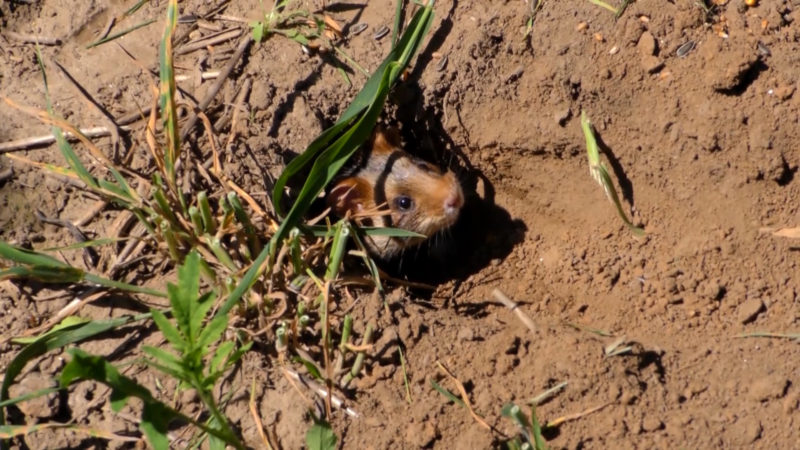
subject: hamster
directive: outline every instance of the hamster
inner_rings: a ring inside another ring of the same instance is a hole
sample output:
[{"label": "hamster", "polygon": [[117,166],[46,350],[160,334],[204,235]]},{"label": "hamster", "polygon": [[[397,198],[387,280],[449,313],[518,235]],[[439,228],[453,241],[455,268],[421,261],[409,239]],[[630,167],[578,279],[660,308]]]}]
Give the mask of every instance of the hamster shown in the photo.
[{"label": "hamster", "polygon": [[462,187],[454,174],[449,171],[444,172],[432,164],[411,156],[394,143],[394,138],[381,128],[374,133],[370,143],[361,153],[359,163],[344,177],[335,182],[326,199],[334,214],[342,218],[348,214],[361,225],[366,226],[400,228],[422,234],[426,238],[409,238],[382,236],[364,236],[364,243],[370,253],[385,260],[393,259],[407,249],[418,245],[435,234],[450,227],[456,222],[464,202]]}]

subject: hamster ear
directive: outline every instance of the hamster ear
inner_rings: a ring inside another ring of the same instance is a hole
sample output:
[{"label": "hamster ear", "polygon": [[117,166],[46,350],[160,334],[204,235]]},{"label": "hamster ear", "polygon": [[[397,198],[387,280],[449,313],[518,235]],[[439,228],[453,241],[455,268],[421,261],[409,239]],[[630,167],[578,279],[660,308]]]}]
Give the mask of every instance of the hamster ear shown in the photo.
[{"label": "hamster ear", "polygon": [[385,128],[381,126],[378,126],[373,133],[371,144],[373,151],[382,152],[391,152],[398,148],[400,143],[400,138],[398,130],[393,128]]},{"label": "hamster ear", "polygon": [[336,184],[327,196],[326,200],[328,205],[337,216],[344,217],[348,211],[352,214],[360,212],[364,209],[364,204],[372,197],[372,189],[368,182],[364,179],[359,177],[350,177],[341,180]]}]

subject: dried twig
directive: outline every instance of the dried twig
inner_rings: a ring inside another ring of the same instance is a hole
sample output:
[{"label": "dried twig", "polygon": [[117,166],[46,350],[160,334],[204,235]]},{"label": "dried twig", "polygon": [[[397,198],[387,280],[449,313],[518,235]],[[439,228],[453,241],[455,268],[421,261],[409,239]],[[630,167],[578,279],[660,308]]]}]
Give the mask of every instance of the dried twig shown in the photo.
[{"label": "dried twig", "polygon": [[[197,107],[197,111],[204,111],[210,104],[213,99],[222,87],[229,76],[233,69],[241,58],[246,50],[252,42],[252,37],[248,34],[239,45],[235,53],[225,66],[221,71],[220,75],[210,89],[205,98],[201,100]],[[181,140],[185,140],[189,133],[193,130],[198,118],[197,113],[193,113],[184,125],[181,134]]]},{"label": "dried twig", "polygon": [[44,323],[37,327],[29,329],[22,333],[23,336],[34,336],[50,329],[67,317],[75,315],[81,307],[86,304],[101,298],[108,293],[106,289],[96,287],[88,290],[75,298]]},{"label": "dried twig", "polygon": [[261,438],[265,449],[272,450],[273,448],[269,441],[268,437],[265,432],[263,424],[256,408],[255,399],[255,376],[252,381],[251,388],[251,392],[249,404],[249,408],[252,416],[256,425],[257,430]]},{"label": "dried twig", "polygon": [[[304,377],[300,374],[291,369],[283,368],[284,374],[289,378],[295,381],[297,381],[303,384],[308,388],[314,391],[320,397],[325,398],[328,394],[327,388],[321,386],[315,382]],[[344,406],[344,401],[334,395],[330,399],[332,406],[342,409],[348,415],[355,418],[359,417],[358,413],[350,408]]]},{"label": "dried twig", "polygon": [[467,392],[463,385],[441,362],[437,361],[438,366],[455,384],[460,394],[465,406],[468,410],[471,415],[480,425],[484,427],[489,431],[493,428],[481,418],[474,410],[471,405]]},{"label": "dried twig", "polygon": [[108,204],[108,202],[104,200],[98,200],[95,204],[86,214],[79,219],[73,222],[73,225],[77,227],[81,227],[87,224],[96,216],[105,209]]},{"label": "dried twig", "polygon": [[5,31],[3,34],[8,37],[17,41],[27,43],[31,43],[43,45],[49,45],[54,46],[61,45],[62,41],[58,38],[47,37],[28,34],[19,33],[11,31]]},{"label": "dried twig", "polygon": [[517,307],[520,306],[505,295],[505,294],[498,289],[494,289],[492,292],[493,297],[502,303],[508,308],[514,312],[517,316],[530,330],[535,333],[537,332],[537,328],[533,321],[520,309]]},{"label": "dried twig", "polygon": [[582,412],[560,417],[548,422],[545,426],[546,428],[556,427],[568,421],[576,420],[605,408],[606,407],[612,404],[611,402],[592,408]]},{"label": "dried twig", "polygon": [[[47,135],[27,138],[1,143],[0,144],[0,154],[5,153],[49,145],[55,142],[55,137],[51,134]],[[110,136],[113,133],[106,127],[80,128],[81,133],[90,138]],[[67,139],[72,141],[79,140],[72,134],[66,131],[64,134]]]},{"label": "dried twig", "polygon": [[8,168],[1,170],[0,171],[0,183],[1,183],[13,177],[14,172],[12,167],[8,167]]},{"label": "dried twig", "polygon": [[213,45],[238,37],[242,34],[242,30],[238,28],[234,29],[228,30],[202,38],[202,39],[188,43],[175,50],[174,54],[179,55],[188,53]]}]

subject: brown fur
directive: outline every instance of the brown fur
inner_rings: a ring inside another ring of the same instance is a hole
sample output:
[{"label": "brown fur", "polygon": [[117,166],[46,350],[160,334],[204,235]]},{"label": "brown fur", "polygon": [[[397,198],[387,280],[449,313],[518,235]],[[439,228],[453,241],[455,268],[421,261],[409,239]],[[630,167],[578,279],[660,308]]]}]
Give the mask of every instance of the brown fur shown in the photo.
[{"label": "brown fur", "polygon": [[[396,145],[392,135],[379,129],[374,135],[362,163],[353,174],[338,181],[328,195],[327,200],[335,215],[342,217],[348,214],[364,226],[392,227],[406,229],[430,237],[436,233],[451,226],[456,220],[463,204],[463,194],[460,184],[452,172],[443,172],[433,165],[415,158],[405,152]],[[390,258],[397,255],[407,248],[422,243],[423,238],[401,238],[381,236],[366,237],[365,244],[372,253],[383,258]],[[406,197],[411,205],[408,209],[402,208]]]}]

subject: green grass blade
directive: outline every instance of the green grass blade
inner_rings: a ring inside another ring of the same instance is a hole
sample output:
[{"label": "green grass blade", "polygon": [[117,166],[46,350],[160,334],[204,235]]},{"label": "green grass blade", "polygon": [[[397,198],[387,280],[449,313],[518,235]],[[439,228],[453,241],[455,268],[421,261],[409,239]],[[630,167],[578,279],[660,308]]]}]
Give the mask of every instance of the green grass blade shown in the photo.
[{"label": "green grass blade", "polygon": [[435,390],[444,396],[449,400],[463,407],[465,407],[464,401],[460,398],[451,392],[447,389],[443,387],[434,380],[430,378],[430,383],[434,390]]},{"label": "green grass blade", "polygon": [[330,424],[322,420],[315,420],[315,422],[306,434],[306,445],[309,450],[335,450],[336,446],[337,438]]},{"label": "green grass blade", "polygon": [[547,450],[546,444],[542,434],[542,430],[537,417],[536,412],[535,406],[531,406],[531,429],[533,437],[533,442],[535,450]]},{"label": "green grass blade", "polygon": [[129,16],[136,12],[137,11],[143,6],[150,1],[148,0],[139,0],[138,2],[125,11],[124,16]]},{"label": "green grass blade", "polygon": [[18,397],[0,402],[0,408],[24,402],[38,397],[45,396],[58,391],[61,388],[55,387],[45,388],[41,389],[22,395]]},{"label": "green grass blade", "polygon": [[599,149],[591,122],[583,110],[581,113],[581,126],[586,140],[587,154],[590,168],[590,172],[597,182],[603,187],[607,197],[610,199],[615,206],[618,214],[628,228],[637,236],[643,236],[646,234],[643,229],[634,225],[629,219],[624,211],[622,204],[618,196],[612,180],[606,169],[600,160]]},{"label": "green grass blade", "polygon": [[29,250],[12,246],[0,241],[0,257],[25,265],[8,268],[0,272],[0,279],[13,278],[25,278],[34,279],[46,283],[75,283],[83,281],[114,289],[159,297],[167,297],[163,292],[101,277],[70,266],[49,256]]},{"label": "green grass blade", "polygon": [[37,336],[33,336],[27,337],[27,336],[12,338],[11,341],[16,344],[26,345],[34,342],[39,339],[42,339],[62,329],[86,323],[91,322],[91,319],[84,318],[76,316],[67,316],[60,322],[44,333]]},{"label": "green grass blade", "polygon": [[101,45],[108,42],[126,35],[127,34],[156,22],[156,19],[152,19],[147,21],[137,24],[129,28],[119,32],[112,34],[92,43],[88,44],[85,48],[88,49]]},{"label": "green grass blade", "polygon": [[[60,348],[73,343],[81,341],[131,322],[148,318],[150,314],[144,314],[134,317],[128,316],[114,319],[75,324],[44,335],[25,347],[18,353],[13,358],[5,369],[5,373],[0,391],[0,402],[9,399],[8,390],[28,362],[52,350]],[[0,408],[0,426],[5,424],[4,408]]]},{"label": "green grass blade", "polygon": [[105,278],[89,273],[84,273],[84,280],[91,283],[106,287],[120,290],[130,292],[149,295],[163,298],[167,297],[166,293],[157,290],[138,286]]},{"label": "green grass blade", "polygon": [[341,263],[346,252],[346,247],[351,231],[349,224],[343,220],[337,223],[334,228],[334,235],[329,260],[326,271],[325,279],[332,282],[337,277]]},{"label": "green grass blade", "polygon": [[[427,238],[425,235],[408,230],[397,228],[392,228],[364,227],[360,226],[356,228],[360,234],[371,236],[385,236],[411,238]],[[316,237],[324,237],[328,235],[329,231],[328,227],[316,225],[318,226],[303,227],[304,230]],[[350,223],[351,226],[355,227],[357,225]]]},{"label": "green grass blade", "polygon": [[[89,172],[79,159],[64,135],[60,128],[53,126],[51,129],[55,137],[59,149],[70,167],[76,174],[86,185],[96,189],[99,188],[97,181]],[[55,115],[52,105],[44,62],[37,45],[36,51],[37,61],[42,74],[44,90],[45,90],[46,108],[51,117]]]},{"label": "green grass blade", "polygon": [[70,266],[48,255],[46,255],[30,250],[10,245],[0,240],[0,257],[7,259],[16,263],[39,267],[56,268],[66,268]]},{"label": "green grass blade", "polygon": [[84,281],[105,287],[160,297],[166,297],[165,293],[152,289],[133,285],[101,277],[70,266],[47,255],[13,246],[0,241],[0,257],[4,258],[23,265],[0,271],[0,279],[11,278],[28,278],[47,283],[75,283]]},{"label": "green grass blade", "polygon": [[84,242],[78,242],[70,245],[59,247],[51,247],[39,250],[45,252],[52,252],[72,250],[87,248],[91,247],[92,248],[116,243],[126,241],[130,238],[99,238],[101,239],[82,241]]},{"label": "green grass blade", "polygon": [[168,4],[166,24],[164,34],[159,50],[160,74],[160,92],[159,105],[162,115],[163,124],[167,137],[167,146],[164,160],[167,180],[171,189],[177,193],[176,186],[176,180],[175,165],[179,157],[180,141],[177,111],[174,97],[175,91],[174,69],[172,64],[173,56],[172,38],[177,22],[178,9],[176,0],[170,0]]},{"label": "green grass blade", "polygon": [[593,4],[604,8],[616,14],[617,13],[617,9],[605,2],[601,0],[589,0],[589,2]]},{"label": "green grass blade", "polygon": [[397,46],[397,38],[399,34],[401,25],[401,20],[404,0],[397,0],[397,4],[396,6],[393,24],[392,34],[391,41],[393,46]]}]

